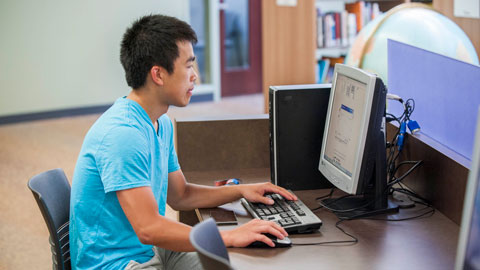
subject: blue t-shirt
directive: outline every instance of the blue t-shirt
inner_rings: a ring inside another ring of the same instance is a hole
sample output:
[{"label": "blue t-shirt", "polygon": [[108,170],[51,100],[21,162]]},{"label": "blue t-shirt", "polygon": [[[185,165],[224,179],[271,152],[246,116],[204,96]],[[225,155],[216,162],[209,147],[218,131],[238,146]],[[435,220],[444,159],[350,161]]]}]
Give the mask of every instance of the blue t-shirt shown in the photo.
[{"label": "blue t-shirt", "polygon": [[119,98],[95,123],[86,135],[76,166],[72,183],[70,213],[70,250],[73,269],[123,269],[131,259],[141,263],[148,261],[153,255],[152,246],[142,244],[139,240],[124,213],[117,199],[116,191],[145,186],[151,187],[159,208],[159,214],[164,215],[166,206],[168,182],[168,173],[178,170],[179,166],[173,143],[173,126],[166,113],[158,119],[158,133],[155,129],[149,117],[143,108],[136,102],[126,98]]}]

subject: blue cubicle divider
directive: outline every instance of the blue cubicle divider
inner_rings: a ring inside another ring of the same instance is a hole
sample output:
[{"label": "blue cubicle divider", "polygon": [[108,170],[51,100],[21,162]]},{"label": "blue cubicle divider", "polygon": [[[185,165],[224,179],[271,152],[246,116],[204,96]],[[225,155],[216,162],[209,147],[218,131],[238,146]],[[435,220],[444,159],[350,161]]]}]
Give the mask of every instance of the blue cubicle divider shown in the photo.
[{"label": "blue cubicle divider", "polygon": [[[411,98],[415,99],[415,110],[411,118],[420,124],[422,133],[470,160],[472,153],[477,112],[480,102],[480,66],[470,64],[396,41],[388,40],[388,86],[389,92],[400,96],[404,99]],[[403,109],[400,103],[389,101],[388,111],[396,115],[401,115]]]}]

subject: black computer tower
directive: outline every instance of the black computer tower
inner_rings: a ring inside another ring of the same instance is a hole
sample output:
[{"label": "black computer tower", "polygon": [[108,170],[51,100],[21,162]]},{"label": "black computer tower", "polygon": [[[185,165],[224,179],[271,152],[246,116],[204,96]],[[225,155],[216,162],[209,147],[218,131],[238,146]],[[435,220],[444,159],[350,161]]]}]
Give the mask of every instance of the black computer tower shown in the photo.
[{"label": "black computer tower", "polygon": [[322,175],[318,169],[320,155],[331,87],[331,84],[312,84],[310,85],[299,85],[271,86],[269,90],[269,104],[271,179],[272,183],[293,190],[301,190],[327,188],[332,187],[329,181]]}]

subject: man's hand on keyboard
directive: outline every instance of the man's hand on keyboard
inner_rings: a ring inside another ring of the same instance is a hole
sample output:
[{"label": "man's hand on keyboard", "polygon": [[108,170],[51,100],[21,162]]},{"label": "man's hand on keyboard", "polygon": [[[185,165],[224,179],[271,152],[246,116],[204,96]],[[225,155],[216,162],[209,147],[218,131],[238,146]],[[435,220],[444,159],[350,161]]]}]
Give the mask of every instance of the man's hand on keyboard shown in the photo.
[{"label": "man's hand on keyboard", "polygon": [[249,222],[235,229],[227,231],[221,231],[221,235],[224,242],[227,247],[245,247],[254,242],[259,241],[263,242],[272,247],[276,246],[271,239],[264,235],[266,233],[270,234],[280,239],[282,239],[288,235],[284,228],[283,228],[274,222],[261,220],[257,219],[254,219]]},{"label": "man's hand on keyboard", "polygon": [[271,199],[263,196],[268,193],[278,193],[283,197],[288,200],[297,200],[297,197],[293,194],[289,192],[285,189],[268,182],[264,182],[266,183],[253,184],[241,185],[241,193],[244,198],[251,202],[258,202],[270,205],[275,202]]}]

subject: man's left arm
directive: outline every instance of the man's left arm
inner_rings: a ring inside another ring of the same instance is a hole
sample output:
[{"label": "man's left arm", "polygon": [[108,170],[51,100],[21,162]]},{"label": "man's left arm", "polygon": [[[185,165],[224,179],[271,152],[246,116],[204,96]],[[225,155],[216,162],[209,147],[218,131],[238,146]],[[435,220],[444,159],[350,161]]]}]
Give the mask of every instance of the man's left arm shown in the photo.
[{"label": "man's left arm", "polygon": [[191,210],[197,208],[205,208],[214,207],[237,200],[243,197],[252,202],[260,202],[266,204],[273,204],[272,200],[263,195],[267,193],[278,193],[288,200],[297,200],[297,197],[281,187],[274,185],[269,182],[254,184],[245,184],[219,187],[207,186],[192,184],[187,182],[181,169],[168,174],[168,191],[167,202],[174,210]]}]

